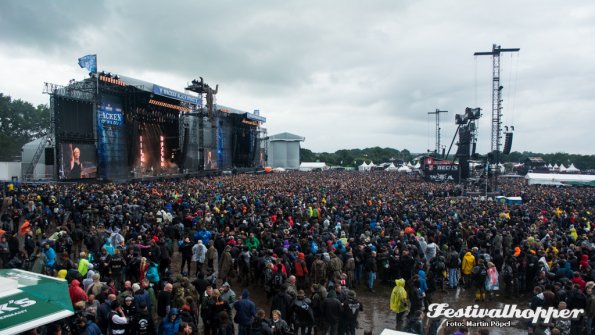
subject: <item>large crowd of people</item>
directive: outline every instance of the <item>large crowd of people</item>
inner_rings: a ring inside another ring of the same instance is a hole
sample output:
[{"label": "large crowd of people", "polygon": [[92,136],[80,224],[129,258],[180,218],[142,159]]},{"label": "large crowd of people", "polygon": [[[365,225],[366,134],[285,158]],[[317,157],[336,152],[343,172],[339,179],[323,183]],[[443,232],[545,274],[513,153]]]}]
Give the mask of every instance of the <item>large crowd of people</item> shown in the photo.
[{"label": "large crowd of people", "polygon": [[[358,327],[359,315],[366,306],[358,299],[358,293],[374,294],[380,286],[394,287],[384,306],[395,314],[395,328],[417,334],[435,334],[439,320],[426,320],[424,313],[436,292],[462,290],[479,303],[498,296],[525,297],[527,307],[583,308],[587,312],[578,320],[557,320],[524,326],[533,334],[591,334],[595,312],[595,234],[591,228],[595,212],[595,188],[527,186],[522,179],[501,180],[502,194],[522,197],[521,205],[506,205],[492,199],[470,197],[456,184],[427,182],[418,177],[384,172],[359,173],[345,171],[226,176],[115,184],[25,184],[3,189],[0,247],[0,267],[18,268],[67,279],[75,315],[45,327],[46,334],[204,334],[208,335],[311,334],[354,334],[366,331]],[[261,295],[258,306],[250,297],[250,293]],[[467,330],[463,328],[451,330],[461,335]]]}]

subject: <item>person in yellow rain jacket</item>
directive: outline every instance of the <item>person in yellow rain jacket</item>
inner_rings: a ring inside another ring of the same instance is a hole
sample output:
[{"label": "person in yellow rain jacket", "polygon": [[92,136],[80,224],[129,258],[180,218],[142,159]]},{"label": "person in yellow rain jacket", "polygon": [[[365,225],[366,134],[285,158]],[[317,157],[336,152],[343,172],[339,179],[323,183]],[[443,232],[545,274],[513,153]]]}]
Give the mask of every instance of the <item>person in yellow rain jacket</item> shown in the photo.
[{"label": "person in yellow rain jacket", "polygon": [[574,241],[576,241],[578,237],[578,234],[575,227],[574,226],[574,225],[569,226],[571,227],[570,230],[570,234]]},{"label": "person in yellow rain jacket", "polygon": [[392,291],[390,301],[390,308],[392,312],[396,313],[396,329],[398,329],[403,316],[409,309],[410,304],[408,298],[407,293],[405,289],[405,279],[395,279],[395,286]]},{"label": "person in yellow rain jacket", "polygon": [[468,250],[463,258],[461,266],[461,271],[463,279],[464,286],[467,288],[470,282],[470,275],[471,277],[473,266],[474,268],[476,264],[476,260],[472,253]]}]

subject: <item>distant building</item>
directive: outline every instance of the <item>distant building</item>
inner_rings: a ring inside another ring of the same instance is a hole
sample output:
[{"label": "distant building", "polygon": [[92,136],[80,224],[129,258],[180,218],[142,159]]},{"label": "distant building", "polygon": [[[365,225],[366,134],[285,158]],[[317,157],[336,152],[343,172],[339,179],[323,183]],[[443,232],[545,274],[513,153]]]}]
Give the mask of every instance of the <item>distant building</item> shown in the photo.
[{"label": "distant building", "polygon": [[304,142],[305,138],[301,136],[285,132],[268,137],[268,151],[267,166],[274,168],[280,168],[296,170],[300,169],[300,142]]}]

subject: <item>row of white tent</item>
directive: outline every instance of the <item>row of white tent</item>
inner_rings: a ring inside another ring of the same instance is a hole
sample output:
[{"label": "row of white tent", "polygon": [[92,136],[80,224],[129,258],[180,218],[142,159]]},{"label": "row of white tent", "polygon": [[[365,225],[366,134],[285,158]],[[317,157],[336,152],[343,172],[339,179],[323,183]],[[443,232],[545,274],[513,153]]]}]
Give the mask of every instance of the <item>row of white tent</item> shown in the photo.
[{"label": "row of white tent", "polygon": [[569,173],[579,173],[580,171],[579,169],[575,167],[573,163],[572,162],[568,168],[563,165],[565,164],[559,164],[561,165],[555,164],[553,166],[550,164],[547,165],[547,167],[550,171],[554,171],[564,173],[564,172]]},{"label": "row of white tent", "polygon": [[410,163],[404,164],[399,167],[395,166],[394,163],[385,163],[378,165],[374,164],[372,160],[369,165],[365,161],[358,167],[358,171],[369,171],[375,168],[380,168],[386,171],[394,171],[407,173],[411,172],[415,169],[419,169],[421,166],[419,162],[414,165]]}]

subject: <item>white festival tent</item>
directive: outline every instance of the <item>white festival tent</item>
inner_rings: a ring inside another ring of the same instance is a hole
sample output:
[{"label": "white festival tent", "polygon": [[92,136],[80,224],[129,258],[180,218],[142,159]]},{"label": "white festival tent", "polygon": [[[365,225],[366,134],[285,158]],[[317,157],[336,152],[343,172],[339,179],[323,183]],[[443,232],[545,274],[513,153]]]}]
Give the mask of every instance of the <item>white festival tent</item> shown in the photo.
[{"label": "white festival tent", "polygon": [[580,184],[584,185],[591,184],[595,183],[595,175],[565,174],[556,174],[528,173],[525,177],[529,185],[556,185],[560,186],[565,185],[576,185]]},{"label": "white festival tent", "polygon": [[387,171],[396,171],[399,169],[392,163],[384,170]]},{"label": "white festival tent", "polygon": [[566,172],[567,170],[567,168],[563,165],[565,164],[561,164],[559,168],[559,172]]},{"label": "white festival tent", "polygon": [[407,173],[412,172],[412,169],[405,165],[404,165],[400,167],[399,167],[397,171],[400,172]]},{"label": "white festival tent", "polygon": [[421,165],[419,161],[414,165],[413,169],[414,168],[415,169],[420,169],[421,167]]},{"label": "white festival tent", "polygon": [[359,166],[358,165],[358,170],[361,171],[365,171],[369,170],[369,165],[367,165],[365,161]]},{"label": "white festival tent", "polygon": [[580,171],[579,169],[575,167],[573,163],[569,166],[571,167],[568,167],[567,172],[570,173],[579,173]]}]

